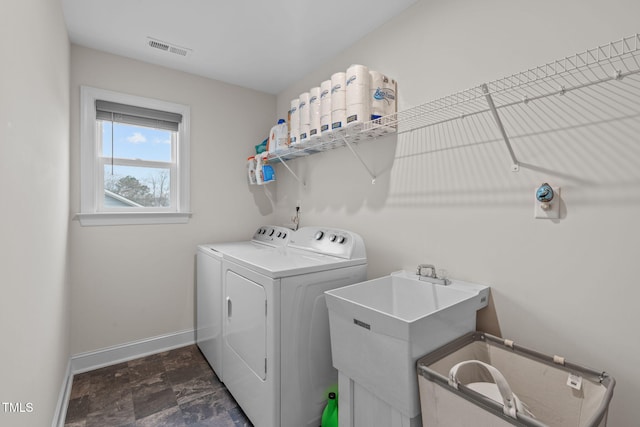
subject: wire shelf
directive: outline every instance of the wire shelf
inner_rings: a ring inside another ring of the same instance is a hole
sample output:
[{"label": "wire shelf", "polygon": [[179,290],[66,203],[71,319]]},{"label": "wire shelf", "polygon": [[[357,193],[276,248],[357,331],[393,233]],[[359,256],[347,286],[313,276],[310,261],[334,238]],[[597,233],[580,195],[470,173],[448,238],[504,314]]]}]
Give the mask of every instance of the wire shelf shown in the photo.
[{"label": "wire shelf", "polygon": [[[572,120],[578,114],[580,123],[592,122],[602,119],[603,115],[619,117],[640,113],[640,33],[493,81],[434,100],[389,116],[329,132],[307,142],[290,148],[277,154],[269,154],[269,160],[283,161],[395,133],[401,134],[453,121],[463,120],[472,116],[491,114],[508,148],[514,164],[513,171],[517,170],[518,162],[508,139],[525,132],[512,127],[506,119],[503,124],[502,117],[522,122],[527,120],[527,113],[513,108],[542,101],[546,108],[557,109],[556,113],[546,112],[550,115],[563,115]],[[574,103],[561,107],[555,102],[545,102],[546,98],[565,95],[571,92],[585,90],[583,97],[588,98],[591,108],[584,108]],[[546,127],[545,129],[528,130],[529,134],[552,131],[565,125],[544,123],[539,120],[539,113],[529,115],[531,126]],[[621,108],[610,107],[614,103],[607,92],[615,92],[615,96],[627,98],[628,102]],[[619,88],[609,86],[621,82]],[[634,111],[623,111],[629,107]]]},{"label": "wire shelf", "polygon": [[363,123],[355,123],[347,127],[323,133],[319,136],[308,140],[290,147],[277,153],[270,153],[267,159],[276,161],[289,160],[299,157],[344,146],[350,143],[354,143],[375,138],[396,132],[398,121],[395,114],[390,116],[386,116],[375,120]]},{"label": "wire shelf", "polygon": [[462,119],[472,115],[487,113],[491,110],[486,99],[487,93],[491,95],[498,110],[507,107],[555,95],[563,95],[571,91],[614,80],[620,80],[630,75],[640,73],[640,35],[636,34],[611,43],[494,81],[440,98],[407,110],[397,113],[397,120],[398,133],[407,132],[424,127],[443,123],[447,121]]}]

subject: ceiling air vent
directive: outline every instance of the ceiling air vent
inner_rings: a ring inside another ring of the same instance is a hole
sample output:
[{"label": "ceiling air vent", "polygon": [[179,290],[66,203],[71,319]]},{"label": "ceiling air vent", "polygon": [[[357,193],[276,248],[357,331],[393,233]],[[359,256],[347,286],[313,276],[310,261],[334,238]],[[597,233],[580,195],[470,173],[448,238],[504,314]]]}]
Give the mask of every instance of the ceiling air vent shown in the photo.
[{"label": "ceiling air vent", "polygon": [[161,50],[168,51],[170,46],[166,44],[154,40],[150,40],[149,42],[149,46],[156,48]]},{"label": "ceiling air vent", "polygon": [[171,46],[169,50],[170,52],[184,56],[188,55],[187,54],[187,50],[185,49],[172,46]]},{"label": "ceiling air vent", "polygon": [[187,56],[188,53],[192,51],[192,50],[188,48],[182,47],[169,43],[156,39],[150,37],[146,37],[149,38],[148,45],[153,48],[183,56]]}]

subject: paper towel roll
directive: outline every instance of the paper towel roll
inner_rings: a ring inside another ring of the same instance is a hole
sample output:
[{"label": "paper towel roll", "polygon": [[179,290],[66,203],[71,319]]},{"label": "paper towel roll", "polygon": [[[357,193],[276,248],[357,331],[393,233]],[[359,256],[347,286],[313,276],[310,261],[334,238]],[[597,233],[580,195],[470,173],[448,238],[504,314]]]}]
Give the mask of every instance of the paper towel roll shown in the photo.
[{"label": "paper towel roll", "polygon": [[396,93],[396,81],[376,71],[370,71],[371,81],[370,93],[371,107],[371,119],[375,119],[395,113],[397,104]]},{"label": "paper towel roll", "polygon": [[310,96],[309,92],[305,92],[299,95],[299,102],[300,126],[305,125],[310,125],[310,113],[309,104]]},{"label": "paper towel roll", "polygon": [[309,135],[311,139],[320,135],[320,128],[321,106],[320,91],[320,87],[314,87],[309,90],[310,96],[309,104],[310,114],[310,128]]},{"label": "paper towel roll", "polygon": [[355,64],[350,66],[347,70],[346,75],[346,80],[347,90],[350,85],[363,85],[370,86],[370,76],[368,67],[361,65]]},{"label": "paper towel roll", "polygon": [[331,111],[331,80],[326,80],[321,83],[320,90],[321,111],[321,115],[330,115]]},{"label": "paper towel roll", "polygon": [[370,84],[348,84],[346,90],[346,103],[347,109],[350,104],[356,104],[369,103],[370,91]]},{"label": "paper towel roll", "polygon": [[299,141],[300,124],[299,105],[299,99],[298,98],[291,100],[290,107],[290,145],[296,145]]},{"label": "paper towel roll", "polygon": [[346,125],[353,125],[357,123],[362,123],[370,120],[370,107],[371,103],[369,99],[370,95],[371,76],[367,67],[362,65],[352,65],[347,69],[346,78]]},{"label": "paper towel roll", "polygon": [[331,110],[341,110],[346,109],[346,72],[336,72],[331,77]]},{"label": "paper towel roll", "polygon": [[301,124],[300,126],[299,143],[303,143],[309,140],[310,126],[309,124]]},{"label": "paper towel roll", "polygon": [[320,131],[321,133],[330,132],[331,130],[331,113],[324,115],[321,116],[320,123]]},{"label": "paper towel roll", "polygon": [[347,126],[352,126],[356,124],[360,124],[369,121],[371,116],[371,112],[370,103],[366,102],[365,103],[355,104],[351,104],[347,105],[346,114],[346,122]]},{"label": "paper towel roll", "polygon": [[334,130],[341,128],[345,126],[346,126],[346,109],[339,109],[337,110],[333,110],[331,114],[331,129]]},{"label": "paper towel roll", "polygon": [[331,80],[326,80],[321,83],[320,88],[321,111],[320,124],[320,129],[321,133],[327,132],[331,132],[331,109],[332,105],[331,98],[331,88],[332,90]]}]

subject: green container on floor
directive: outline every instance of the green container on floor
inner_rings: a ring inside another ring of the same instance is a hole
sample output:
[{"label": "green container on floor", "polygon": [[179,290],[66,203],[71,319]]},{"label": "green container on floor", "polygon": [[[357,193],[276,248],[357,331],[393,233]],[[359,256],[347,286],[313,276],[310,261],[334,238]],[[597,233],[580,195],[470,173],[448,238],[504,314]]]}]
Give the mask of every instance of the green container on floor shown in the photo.
[{"label": "green container on floor", "polygon": [[336,393],[330,392],[328,395],[328,401],[326,406],[323,412],[321,420],[321,427],[338,427],[338,411],[337,398]]}]

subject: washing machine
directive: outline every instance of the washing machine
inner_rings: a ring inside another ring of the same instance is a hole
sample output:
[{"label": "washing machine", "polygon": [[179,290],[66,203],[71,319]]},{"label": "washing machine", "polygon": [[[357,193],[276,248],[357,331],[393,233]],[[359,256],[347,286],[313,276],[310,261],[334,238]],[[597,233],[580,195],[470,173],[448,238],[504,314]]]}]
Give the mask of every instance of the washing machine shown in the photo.
[{"label": "washing machine", "polygon": [[222,272],[222,259],[225,254],[229,255],[237,252],[254,251],[258,252],[272,250],[279,247],[284,247],[289,240],[291,230],[287,228],[267,225],[258,228],[250,240],[233,242],[199,245],[197,249],[196,260],[196,343],[220,380],[224,381],[223,359],[222,355],[223,345],[223,295]]},{"label": "washing machine", "polygon": [[323,227],[305,227],[289,234],[288,240],[281,246],[258,250],[247,246],[222,253],[221,272],[223,291],[223,311],[222,354],[224,383],[255,427],[318,427],[329,389],[337,387],[337,371],[332,367],[328,312],[324,295],[325,291],[366,280],[367,259],[363,240],[357,233]]}]

